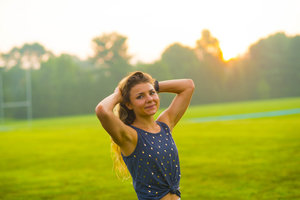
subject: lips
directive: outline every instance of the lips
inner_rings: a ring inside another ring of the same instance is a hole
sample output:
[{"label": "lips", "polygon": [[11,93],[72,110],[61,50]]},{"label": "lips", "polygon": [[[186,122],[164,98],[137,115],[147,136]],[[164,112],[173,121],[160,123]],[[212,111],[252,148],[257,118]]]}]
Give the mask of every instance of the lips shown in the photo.
[{"label": "lips", "polygon": [[145,109],[151,109],[156,107],[156,104],[152,104],[154,105],[146,106]]}]

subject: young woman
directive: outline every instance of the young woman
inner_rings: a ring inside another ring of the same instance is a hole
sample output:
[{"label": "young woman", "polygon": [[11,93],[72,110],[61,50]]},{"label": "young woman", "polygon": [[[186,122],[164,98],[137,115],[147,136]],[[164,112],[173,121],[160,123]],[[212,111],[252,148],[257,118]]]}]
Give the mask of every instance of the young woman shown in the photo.
[{"label": "young woman", "polygon": [[[141,72],[134,72],[121,80],[114,93],[102,100],[97,106],[95,110],[98,118],[104,128],[112,138],[113,145],[116,152],[115,168],[124,169],[128,168],[133,180],[133,185],[139,200],[179,200],[181,195],[179,190],[180,172],[180,168],[177,148],[171,134],[173,129],[185,112],[190,102],[194,89],[194,84],[191,79],[170,80],[159,82],[155,81],[149,74]],[[177,94],[170,105],[155,121],[154,116],[159,109],[160,101],[158,92],[168,92]],[[113,110],[118,104],[118,116],[115,115]]]}]

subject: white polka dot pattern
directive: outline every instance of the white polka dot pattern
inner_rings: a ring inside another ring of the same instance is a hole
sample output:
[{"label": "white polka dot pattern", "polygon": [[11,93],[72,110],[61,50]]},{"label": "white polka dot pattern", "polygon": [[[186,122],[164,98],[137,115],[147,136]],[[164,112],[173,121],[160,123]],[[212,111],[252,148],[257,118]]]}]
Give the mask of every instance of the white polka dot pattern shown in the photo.
[{"label": "white polka dot pattern", "polygon": [[[135,151],[129,156],[123,158],[132,176],[134,188],[138,196],[142,199],[145,197],[159,199],[163,197],[159,195],[165,194],[166,191],[174,193],[180,196],[179,186],[180,174],[178,151],[169,128],[167,125],[161,122],[157,122],[161,127],[161,131],[158,133],[150,133],[133,126],[132,127],[136,129],[138,134],[138,142]],[[142,196],[146,194],[148,196]]]}]

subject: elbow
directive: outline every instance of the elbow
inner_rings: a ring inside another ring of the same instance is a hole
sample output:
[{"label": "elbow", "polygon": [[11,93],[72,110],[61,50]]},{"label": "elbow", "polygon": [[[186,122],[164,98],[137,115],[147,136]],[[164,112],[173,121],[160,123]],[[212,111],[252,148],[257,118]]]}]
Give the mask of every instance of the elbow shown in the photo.
[{"label": "elbow", "polygon": [[195,88],[195,86],[194,81],[191,79],[187,79],[188,88],[192,90],[193,92]]},{"label": "elbow", "polygon": [[95,110],[95,112],[97,116],[99,119],[103,116],[105,116],[107,112],[104,107],[100,102],[96,107]]}]

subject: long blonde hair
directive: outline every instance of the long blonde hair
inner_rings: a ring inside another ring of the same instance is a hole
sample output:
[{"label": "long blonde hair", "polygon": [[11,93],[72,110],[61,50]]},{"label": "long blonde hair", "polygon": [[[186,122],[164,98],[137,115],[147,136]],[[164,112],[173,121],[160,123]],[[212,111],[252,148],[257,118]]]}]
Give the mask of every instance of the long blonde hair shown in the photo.
[{"label": "long blonde hair", "polygon": [[[149,83],[154,84],[154,79],[148,74],[143,72],[137,71],[131,73],[120,81],[118,85],[122,95],[123,101],[115,107],[115,113],[120,119],[123,122],[127,125],[129,125],[133,123],[136,117],[134,111],[129,109],[126,107],[126,103],[130,103],[130,92],[131,88],[140,83]],[[116,174],[118,178],[120,178],[124,180],[128,179],[130,176],[129,172],[125,163],[122,157],[120,148],[111,138],[111,154],[114,166],[113,167]]]}]

